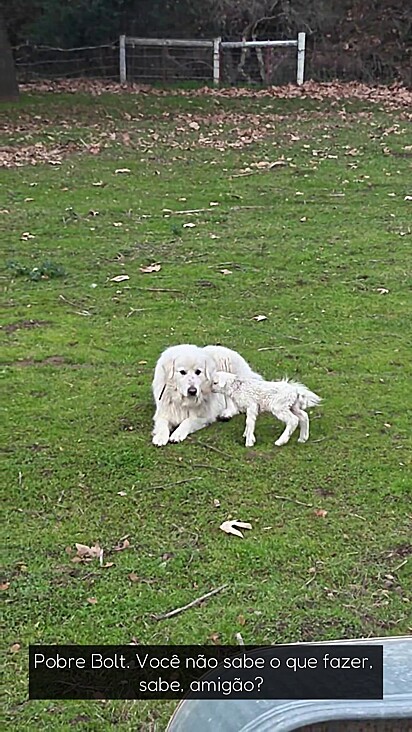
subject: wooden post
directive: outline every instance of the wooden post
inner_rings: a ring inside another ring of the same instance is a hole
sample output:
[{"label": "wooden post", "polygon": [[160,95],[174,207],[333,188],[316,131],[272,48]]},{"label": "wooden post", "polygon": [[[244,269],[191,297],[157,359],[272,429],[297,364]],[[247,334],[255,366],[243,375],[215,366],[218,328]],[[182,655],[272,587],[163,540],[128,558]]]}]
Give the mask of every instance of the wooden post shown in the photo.
[{"label": "wooden post", "polygon": [[220,80],[220,55],[221,37],[216,37],[213,42],[213,80],[214,86],[219,86]]},{"label": "wooden post", "polygon": [[301,86],[304,82],[304,77],[305,55],[305,39],[306,33],[302,32],[298,34],[297,53],[297,84]]},{"label": "wooden post", "polygon": [[120,75],[120,84],[126,84],[127,82],[126,55],[126,35],[121,35],[119,39],[119,53]]}]

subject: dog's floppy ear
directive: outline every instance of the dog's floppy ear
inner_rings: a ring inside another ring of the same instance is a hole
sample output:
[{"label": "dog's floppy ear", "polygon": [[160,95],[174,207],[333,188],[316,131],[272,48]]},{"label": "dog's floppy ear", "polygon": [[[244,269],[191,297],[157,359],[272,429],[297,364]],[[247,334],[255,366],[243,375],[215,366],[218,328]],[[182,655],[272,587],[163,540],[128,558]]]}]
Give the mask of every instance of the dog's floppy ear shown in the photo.
[{"label": "dog's floppy ear", "polygon": [[165,380],[166,382],[170,382],[174,380],[175,370],[175,359],[171,359],[164,363],[163,367],[165,376]]}]

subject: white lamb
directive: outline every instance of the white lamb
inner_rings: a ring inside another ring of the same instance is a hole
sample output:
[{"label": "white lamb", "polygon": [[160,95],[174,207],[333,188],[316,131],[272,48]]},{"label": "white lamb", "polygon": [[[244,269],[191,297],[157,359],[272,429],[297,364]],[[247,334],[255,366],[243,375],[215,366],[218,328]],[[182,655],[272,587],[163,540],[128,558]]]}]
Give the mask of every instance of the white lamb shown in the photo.
[{"label": "white lamb", "polygon": [[246,424],[244,434],[246,447],[252,447],[256,441],[254,431],[257,415],[262,412],[270,412],[286,424],[285,430],[275,443],[278,447],[286,444],[297,427],[300,426],[300,433],[298,441],[302,443],[307,441],[309,437],[309,418],[305,410],[309,407],[316,406],[321,402],[321,398],[302,384],[287,379],[272,382],[254,379],[241,379],[231,373],[216,371],[213,377],[212,391],[230,397],[240,412],[246,412]]}]

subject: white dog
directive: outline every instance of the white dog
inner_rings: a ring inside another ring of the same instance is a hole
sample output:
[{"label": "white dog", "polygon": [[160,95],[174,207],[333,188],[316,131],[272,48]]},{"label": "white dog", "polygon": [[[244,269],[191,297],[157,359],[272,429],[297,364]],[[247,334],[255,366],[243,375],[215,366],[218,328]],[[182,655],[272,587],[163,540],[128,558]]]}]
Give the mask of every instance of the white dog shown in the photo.
[{"label": "white dog", "polygon": [[212,392],[212,379],[215,371],[230,372],[245,378],[261,379],[262,377],[253,372],[245,360],[233,350],[220,346],[209,346],[202,348],[188,344],[169,347],[161,355],[155,367],[152,389],[156,407],[154,418],[153,445],[162,446],[170,442],[181,442],[190,434],[220,419],[228,419],[238,413],[238,409],[229,397]]},{"label": "white dog", "polygon": [[270,412],[286,424],[285,430],[275,443],[278,446],[286,444],[297,427],[300,426],[299,442],[306,442],[309,437],[309,418],[305,410],[320,403],[321,398],[302,384],[286,379],[272,382],[241,377],[221,371],[214,374],[212,389],[214,393],[221,393],[232,399],[239,411],[246,412],[246,424],[243,436],[247,447],[252,447],[256,441],[254,430],[257,417],[260,412]]}]

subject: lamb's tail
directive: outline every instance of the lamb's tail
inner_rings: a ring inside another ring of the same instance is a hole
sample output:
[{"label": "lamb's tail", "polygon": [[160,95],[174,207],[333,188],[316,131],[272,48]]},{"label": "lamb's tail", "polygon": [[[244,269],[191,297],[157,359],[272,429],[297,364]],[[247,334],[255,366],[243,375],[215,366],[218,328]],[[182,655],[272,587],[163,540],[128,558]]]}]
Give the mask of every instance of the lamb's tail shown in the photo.
[{"label": "lamb's tail", "polygon": [[313,392],[303,385],[299,385],[299,399],[302,409],[306,409],[312,407],[314,407],[320,404],[322,400],[322,398]]}]

